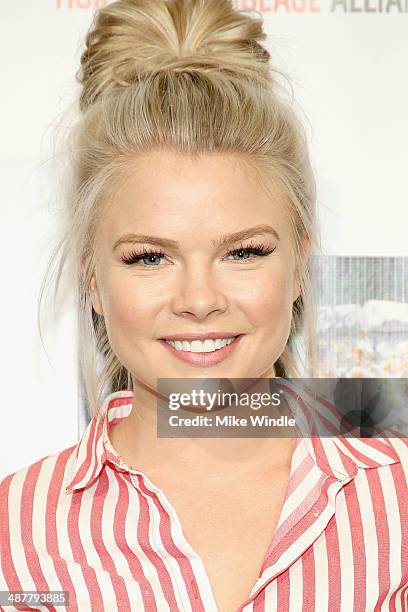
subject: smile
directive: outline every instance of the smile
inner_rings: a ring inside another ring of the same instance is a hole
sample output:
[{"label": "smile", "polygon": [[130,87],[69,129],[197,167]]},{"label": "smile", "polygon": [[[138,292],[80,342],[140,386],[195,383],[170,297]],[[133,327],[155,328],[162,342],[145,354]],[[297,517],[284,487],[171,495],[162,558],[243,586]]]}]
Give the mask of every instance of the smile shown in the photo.
[{"label": "smile", "polygon": [[232,338],[214,339],[196,340],[190,341],[186,340],[180,341],[164,340],[179,351],[202,352],[212,352],[220,349],[234,341],[236,337],[230,337]]},{"label": "smile", "polygon": [[228,338],[219,338],[199,340],[171,340],[161,339],[158,341],[176,357],[185,362],[199,366],[212,366],[224,360],[234,351],[243,335],[243,333],[237,336]]}]

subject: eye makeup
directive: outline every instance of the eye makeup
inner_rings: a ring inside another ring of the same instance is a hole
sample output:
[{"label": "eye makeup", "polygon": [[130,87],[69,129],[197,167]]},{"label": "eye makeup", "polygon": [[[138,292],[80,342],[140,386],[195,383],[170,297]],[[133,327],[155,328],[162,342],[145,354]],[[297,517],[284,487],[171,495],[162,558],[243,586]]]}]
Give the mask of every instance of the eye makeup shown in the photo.
[{"label": "eye makeup", "polygon": [[[143,247],[141,251],[132,250],[130,253],[121,257],[122,262],[127,265],[135,265],[146,259],[161,258],[165,258],[165,253],[161,250]],[[244,252],[253,254],[257,257],[264,257],[274,252],[277,247],[269,248],[262,243],[255,244],[251,242],[249,245],[242,244],[237,248],[227,252],[227,256],[234,256]],[[247,261],[254,258],[242,258],[234,261]],[[154,264],[152,265],[146,265],[142,267],[158,267]]]}]

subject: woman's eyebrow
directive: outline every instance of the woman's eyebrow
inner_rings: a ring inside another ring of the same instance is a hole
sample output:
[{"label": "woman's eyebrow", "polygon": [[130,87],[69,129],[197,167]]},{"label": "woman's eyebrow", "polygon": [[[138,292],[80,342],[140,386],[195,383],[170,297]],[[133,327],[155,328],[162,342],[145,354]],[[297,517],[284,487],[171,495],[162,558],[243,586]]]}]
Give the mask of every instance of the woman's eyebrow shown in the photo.
[{"label": "woman's eyebrow", "polygon": [[[269,233],[273,235],[278,240],[280,239],[278,233],[273,227],[266,224],[262,224],[257,226],[229,234],[223,235],[220,237],[211,241],[214,247],[222,247],[232,243],[252,237],[255,235]],[[138,243],[148,243],[167,248],[179,249],[179,243],[173,240],[150,235],[138,234],[131,233],[122,236],[114,243],[113,250],[115,250],[120,244],[129,243],[133,244]]]}]

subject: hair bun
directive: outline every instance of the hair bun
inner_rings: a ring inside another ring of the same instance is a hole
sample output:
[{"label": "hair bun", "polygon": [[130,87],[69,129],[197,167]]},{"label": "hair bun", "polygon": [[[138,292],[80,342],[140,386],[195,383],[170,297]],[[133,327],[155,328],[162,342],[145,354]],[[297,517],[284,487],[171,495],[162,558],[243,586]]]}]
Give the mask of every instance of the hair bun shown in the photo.
[{"label": "hair bun", "polygon": [[264,82],[269,78],[269,52],[258,42],[266,38],[261,17],[255,18],[233,8],[230,0],[118,0],[97,11],[85,39],[86,47],[81,57],[81,64],[76,76],[82,87],[79,106],[83,111],[98,98],[120,87],[128,86],[140,79],[162,71],[208,73],[216,71]]}]

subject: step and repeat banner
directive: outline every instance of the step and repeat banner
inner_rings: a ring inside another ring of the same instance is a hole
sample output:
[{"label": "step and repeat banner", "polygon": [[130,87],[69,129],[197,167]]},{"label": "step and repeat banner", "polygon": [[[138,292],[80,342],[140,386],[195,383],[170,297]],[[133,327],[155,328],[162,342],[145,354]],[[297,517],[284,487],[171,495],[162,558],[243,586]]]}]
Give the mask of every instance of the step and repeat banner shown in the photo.
[{"label": "step and repeat banner", "polygon": [[[317,179],[319,217],[322,230],[322,256],[319,260],[320,309],[319,318],[320,376],[408,376],[408,262],[406,177],[408,130],[408,0],[235,0],[235,7],[263,15],[268,38],[266,43],[275,66],[291,79],[296,101],[308,133],[312,160]],[[67,287],[64,298],[56,306],[58,316],[54,324],[51,305],[42,340],[38,334],[37,305],[42,277],[57,235],[58,221],[58,188],[53,171],[54,128],[78,93],[75,77],[85,34],[95,10],[107,4],[101,0],[38,0],[34,2],[7,2],[2,8],[0,47],[2,61],[2,141],[0,167],[3,195],[0,213],[2,268],[3,277],[0,310],[2,326],[2,412],[0,477],[76,442],[87,422],[78,371],[74,298]]]}]

